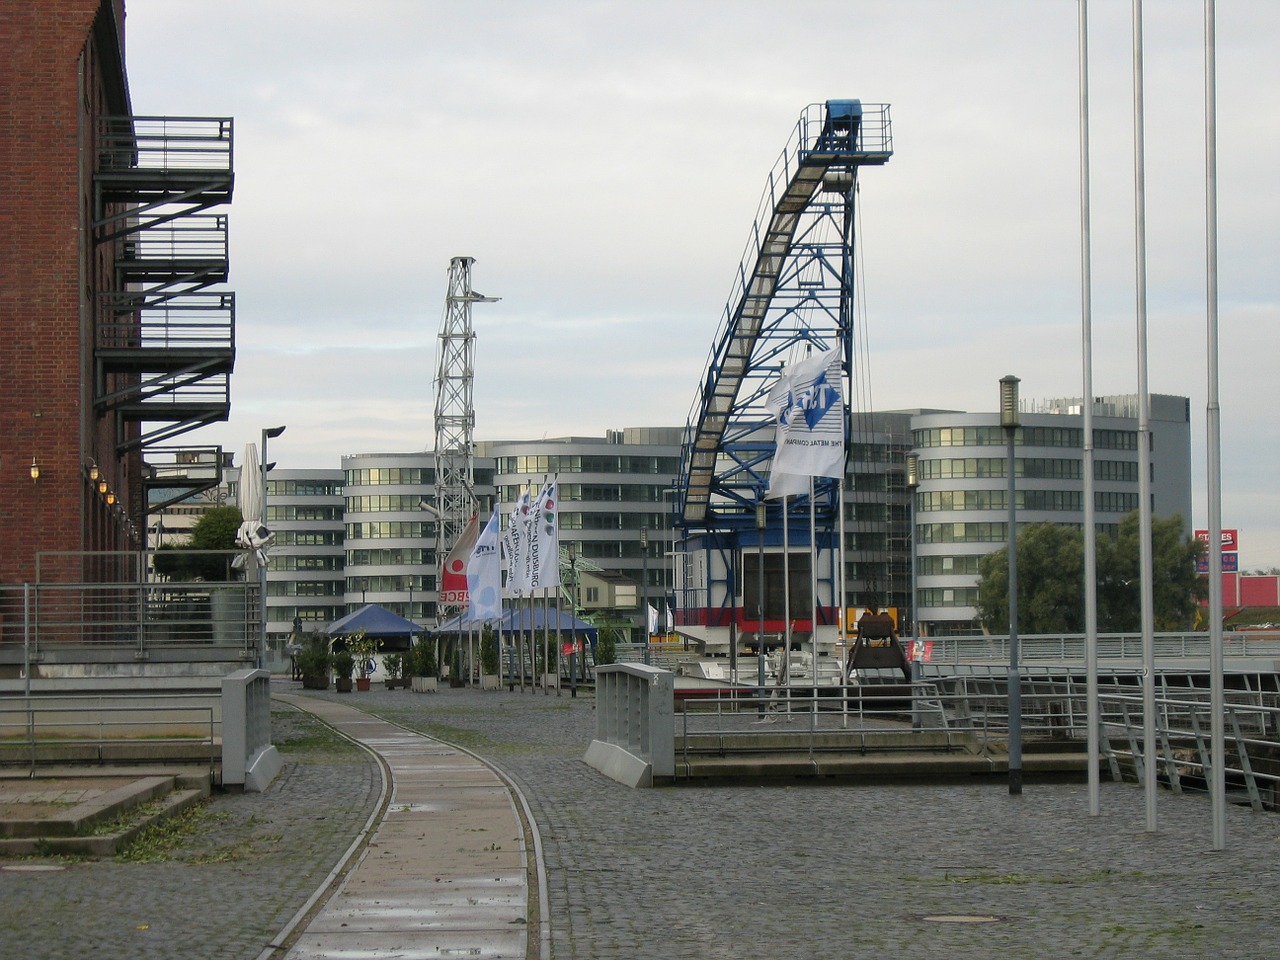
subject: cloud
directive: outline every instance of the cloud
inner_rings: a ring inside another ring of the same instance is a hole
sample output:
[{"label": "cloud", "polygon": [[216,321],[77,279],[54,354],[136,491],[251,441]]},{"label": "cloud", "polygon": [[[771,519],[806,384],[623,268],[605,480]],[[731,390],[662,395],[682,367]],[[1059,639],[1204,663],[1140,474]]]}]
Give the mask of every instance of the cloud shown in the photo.
[{"label": "cloud", "polygon": [[[475,256],[474,286],[503,300],[475,310],[477,434],[490,438],[594,433],[629,425],[683,424],[697,389],[767,177],[805,104],[844,96],[893,104],[895,157],[861,176],[860,280],[876,407],[992,408],[998,377],[1018,373],[1028,396],[1065,396],[1080,392],[1080,230],[1076,5],[1003,0],[798,0],[785,8],[760,0],[724,4],[675,2],[370,0],[357,6],[335,0],[129,0],[128,63],[136,113],[235,116],[238,184],[231,213],[232,285],[238,296],[238,360],[231,421],[200,437],[237,451],[267,421],[291,424],[274,448],[287,466],[334,466],[340,453],[430,448],[434,352],[451,256]],[[1280,564],[1280,512],[1264,486],[1277,454],[1269,362],[1280,346],[1274,266],[1280,198],[1272,183],[1280,158],[1279,4],[1218,5],[1218,180],[1225,515],[1242,530],[1249,566]],[[1203,511],[1205,236],[1202,6],[1185,0],[1145,7],[1147,288],[1153,389],[1192,397],[1197,510]],[[1128,4],[1090,4],[1090,161],[1095,382],[1098,392],[1129,393],[1136,387],[1132,53]]]}]

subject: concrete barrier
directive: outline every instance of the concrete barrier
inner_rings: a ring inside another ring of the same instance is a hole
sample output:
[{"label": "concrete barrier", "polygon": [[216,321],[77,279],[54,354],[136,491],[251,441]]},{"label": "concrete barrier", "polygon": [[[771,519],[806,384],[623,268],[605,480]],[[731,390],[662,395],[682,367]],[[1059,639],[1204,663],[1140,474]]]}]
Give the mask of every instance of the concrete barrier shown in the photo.
[{"label": "concrete barrier", "polygon": [[249,668],[235,671],[222,679],[222,782],[224,787],[241,786],[245,791],[260,792],[266,789],[282,767],[282,759],[271,741],[270,720],[270,672]]},{"label": "concrete barrier", "polygon": [[654,667],[631,663],[600,666],[596,671],[596,698],[597,732],[584,758],[589,765],[615,780],[633,787],[648,787],[674,781],[674,673]]}]

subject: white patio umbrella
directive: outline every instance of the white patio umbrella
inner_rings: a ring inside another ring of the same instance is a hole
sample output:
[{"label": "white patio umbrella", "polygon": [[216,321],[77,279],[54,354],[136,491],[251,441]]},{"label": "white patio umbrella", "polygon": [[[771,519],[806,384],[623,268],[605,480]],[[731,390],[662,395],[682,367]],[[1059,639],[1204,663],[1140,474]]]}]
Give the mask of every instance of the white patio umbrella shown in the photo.
[{"label": "white patio umbrella", "polygon": [[238,497],[238,501],[242,517],[242,523],[236,535],[236,542],[252,553],[260,566],[265,566],[267,549],[275,537],[264,524],[262,491],[263,479],[258,457],[257,445],[249,442],[245,448],[241,470]]}]

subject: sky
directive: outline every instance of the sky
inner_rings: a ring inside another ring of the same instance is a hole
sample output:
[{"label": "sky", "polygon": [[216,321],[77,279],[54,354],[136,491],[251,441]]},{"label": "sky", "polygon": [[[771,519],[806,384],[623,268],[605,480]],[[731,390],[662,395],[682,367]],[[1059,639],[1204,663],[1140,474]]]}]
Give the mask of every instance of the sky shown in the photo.
[{"label": "sky", "polygon": [[[186,436],[239,453],[265,426],[288,425],[270,452],[281,467],[338,468],[342,454],[431,450],[438,341],[452,256],[473,256],[472,288],[500,302],[474,306],[476,439],[586,438],[629,426],[684,426],[700,382],[768,175],[806,105],[839,98],[891,104],[895,156],[860,175],[860,279],[872,408],[994,411],[1002,375],[1018,375],[1024,402],[1080,396],[1082,380],[1080,101],[1077,0],[449,0],[127,0],[127,64],[134,114],[234,117],[236,194],[230,210],[231,284],[237,295],[237,360],[230,420]],[[1280,353],[1280,97],[1280,2],[1218,0],[1216,16],[1218,315],[1223,527],[1240,529],[1242,569],[1280,567],[1280,389],[1273,371]],[[1201,0],[1148,0],[1143,4],[1145,261],[1149,389],[1192,398],[1194,526],[1206,526],[1207,349],[1204,12]],[[1138,390],[1133,13],[1124,0],[1088,3],[1093,387],[1098,396]]]}]

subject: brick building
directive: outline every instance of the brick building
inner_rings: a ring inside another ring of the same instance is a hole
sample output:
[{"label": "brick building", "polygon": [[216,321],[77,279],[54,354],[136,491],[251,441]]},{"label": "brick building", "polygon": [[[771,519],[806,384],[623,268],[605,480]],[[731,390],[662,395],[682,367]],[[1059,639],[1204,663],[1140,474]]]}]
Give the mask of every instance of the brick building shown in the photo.
[{"label": "brick building", "polygon": [[37,580],[88,581],[113,579],[124,574],[102,559],[54,558],[54,554],[137,549],[159,489],[184,497],[217,481],[206,469],[195,476],[186,465],[211,462],[209,455],[165,444],[188,430],[228,416],[230,374],[234,359],[234,299],[219,288],[227,274],[226,216],[216,211],[231,200],[231,120],[179,120],[134,116],[124,66],[124,0],[42,0],[38,3],[5,3],[0,11],[0,346],[0,586]]}]

